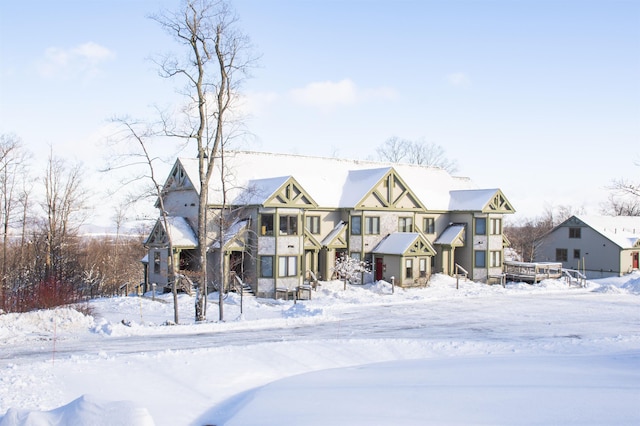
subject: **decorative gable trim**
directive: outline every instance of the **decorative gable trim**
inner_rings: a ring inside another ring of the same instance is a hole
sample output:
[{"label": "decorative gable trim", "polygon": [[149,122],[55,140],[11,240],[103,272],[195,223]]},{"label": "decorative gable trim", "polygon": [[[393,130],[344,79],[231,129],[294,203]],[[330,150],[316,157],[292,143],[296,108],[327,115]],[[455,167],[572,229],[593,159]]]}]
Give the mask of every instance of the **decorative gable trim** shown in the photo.
[{"label": "decorative gable trim", "polygon": [[405,251],[404,256],[435,256],[436,252],[432,245],[421,235],[419,235],[415,242]]},{"label": "decorative gable trim", "polygon": [[347,248],[346,227],[346,222],[342,221],[332,230],[330,234],[325,237],[321,243],[321,246],[334,249],[340,249]]},{"label": "decorative gable trim", "polygon": [[513,207],[509,202],[504,195],[501,190],[498,190],[490,202],[486,205],[482,211],[485,213],[499,212],[500,213],[513,213],[516,211]]},{"label": "decorative gable trim", "polygon": [[175,190],[182,190],[187,189],[191,190],[195,189],[192,183],[189,178],[187,172],[178,160],[174,165],[164,186],[164,191]]},{"label": "decorative gable trim", "polygon": [[263,204],[266,207],[282,207],[305,208],[317,208],[318,205],[293,177],[289,177],[286,182],[277,189]]},{"label": "decorative gable trim", "polygon": [[415,194],[392,167],[361,200],[355,205],[355,209],[377,210],[400,210],[415,211],[426,210]]},{"label": "decorative gable trim", "polygon": [[322,245],[309,230],[305,228],[304,233],[304,248],[307,249],[314,250],[312,249],[320,250],[322,247]]},{"label": "decorative gable trim", "polygon": [[150,246],[166,246],[168,243],[168,237],[163,225],[161,224],[161,220],[157,220],[152,230],[144,244]]}]

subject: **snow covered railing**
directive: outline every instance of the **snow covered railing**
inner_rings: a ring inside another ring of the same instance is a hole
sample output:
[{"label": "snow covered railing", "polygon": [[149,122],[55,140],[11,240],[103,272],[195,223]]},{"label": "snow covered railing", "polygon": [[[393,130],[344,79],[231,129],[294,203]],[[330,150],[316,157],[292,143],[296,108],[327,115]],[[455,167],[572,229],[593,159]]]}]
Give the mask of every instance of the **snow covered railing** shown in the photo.
[{"label": "snow covered railing", "polygon": [[[465,282],[468,278],[469,273],[463,267],[456,263],[455,266],[456,285],[456,289],[460,288],[459,287],[459,282],[460,276],[464,276]],[[462,271],[462,273],[459,272]]]},{"label": "snow covered railing", "polygon": [[563,275],[568,285],[570,285],[574,282],[578,284],[581,287],[586,287],[586,276],[578,270],[568,269],[563,269]]}]

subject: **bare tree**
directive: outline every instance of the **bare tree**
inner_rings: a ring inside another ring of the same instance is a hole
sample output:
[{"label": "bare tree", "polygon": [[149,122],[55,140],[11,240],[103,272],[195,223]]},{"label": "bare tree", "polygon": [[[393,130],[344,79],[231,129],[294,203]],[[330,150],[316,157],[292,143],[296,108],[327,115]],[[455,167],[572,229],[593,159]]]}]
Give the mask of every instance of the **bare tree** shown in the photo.
[{"label": "bare tree", "polygon": [[167,117],[163,118],[165,134],[196,142],[199,167],[199,181],[198,244],[200,266],[199,288],[195,305],[195,321],[206,321],[207,265],[207,248],[208,244],[207,213],[209,182],[219,155],[220,145],[233,136],[228,130],[236,104],[238,90],[253,60],[248,38],[236,29],[237,18],[225,0],[183,0],[177,12],[167,12],[151,17],[188,51],[188,58],[184,60],[172,55],[158,61],[161,76],[168,78],[181,78],[186,84],[185,97],[189,103],[185,109],[186,118],[178,123]]},{"label": "bare tree", "polygon": [[[622,178],[613,180],[608,189],[611,191],[608,201],[601,206],[602,213],[619,216],[640,216],[640,182],[636,181],[635,182],[629,179]],[[640,166],[640,162],[635,162],[636,166]]]},{"label": "bare tree", "polygon": [[394,136],[386,140],[376,151],[380,160],[396,163],[404,162],[408,163],[442,168],[450,173],[454,173],[458,170],[456,161],[448,158],[443,147],[434,143],[429,143],[423,140],[413,141],[399,138]]},{"label": "bare tree", "polygon": [[45,280],[55,279],[64,280],[64,264],[70,258],[65,256],[65,252],[77,233],[78,228],[84,220],[85,206],[87,199],[87,192],[82,185],[82,168],[80,164],[68,165],[66,161],[54,156],[51,148],[43,181],[46,196],[42,204],[45,215],[43,226],[46,250],[45,255]]},{"label": "bare tree", "polygon": [[[172,236],[169,215],[164,204],[164,185],[157,179],[155,163],[160,159],[151,154],[147,141],[155,136],[156,132],[150,127],[137,121],[126,118],[115,118],[111,121],[117,124],[125,131],[118,137],[117,142],[126,142],[130,149],[120,157],[113,159],[114,163],[109,170],[116,168],[128,167],[143,164],[147,171],[137,176],[133,180],[148,180],[152,186],[150,193],[157,200],[160,211],[160,218],[166,231],[168,258],[168,282],[172,290],[174,306],[174,321],[177,325],[179,321],[176,274],[176,269]],[[123,213],[118,211],[116,223],[122,222]]]},{"label": "bare tree", "polygon": [[[20,139],[16,135],[4,135],[0,136],[0,215],[2,226],[2,244],[0,288],[0,306],[5,306],[5,296],[7,285],[7,275],[9,266],[8,247],[11,229],[21,219],[26,223],[26,205],[20,203],[21,192],[27,187],[19,185],[26,183],[23,177],[27,176],[27,161],[29,154],[24,148]],[[24,205],[24,212],[19,212]]]},{"label": "bare tree", "polygon": [[404,161],[408,161],[407,159],[411,142],[394,136],[388,139],[380,146],[376,150],[378,157],[381,161],[386,161],[394,163],[399,163]]}]

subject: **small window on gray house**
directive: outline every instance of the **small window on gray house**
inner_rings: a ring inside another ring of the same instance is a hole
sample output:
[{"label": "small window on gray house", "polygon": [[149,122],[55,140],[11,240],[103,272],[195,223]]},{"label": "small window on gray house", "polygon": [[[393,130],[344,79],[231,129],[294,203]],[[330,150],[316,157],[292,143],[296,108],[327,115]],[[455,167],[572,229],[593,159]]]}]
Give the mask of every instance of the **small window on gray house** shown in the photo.
[{"label": "small window on gray house", "polygon": [[581,253],[579,249],[574,249],[573,252],[573,258],[576,259],[580,259],[581,255]]},{"label": "small window on gray house", "polygon": [[411,217],[402,217],[398,218],[398,231],[401,232],[412,232],[413,230],[413,218]]},{"label": "small window on gray house", "polygon": [[273,225],[273,214],[261,214],[260,219],[260,223],[261,227],[260,234],[262,236],[272,236],[273,234],[274,229]]},{"label": "small window on gray house", "polygon": [[435,222],[434,218],[428,217],[424,219],[424,233],[427,234],[435,234]]},{"label": "small window on gray house", "polygon": [[486,218],[476,218],[475,221],[475,234],[478,235],[486,235]]},{"label": "small window on gray house", "polygon": [[365,220],[365,233],[370,235],[375,234],[375,235],[380,234],[380,218],[378,217],[366,217]]},{"label": "small window on gray house", "polygon": [[490,219],[490,234],[493,235],[500,235],[502,232],[502,219],[498,218],[494,218]]},{"label": "small window on gray house", "polygon": [[315,234],[320,234],[320,216],[307,216],[306,219],[306,226],[310,233]]},{"label": "small window on gray house", "polygon": [[263,277],[268,278],[272,278],[273,276],[273,256],[261,256],[260,259],[260,276]]},{"label": "small window on gray house", "polygon": [[279,217],[280,223],[279,231],[280,229],[280,235],[297,235],[298,233],[297,229],[298,219],[297,215],[284,215]]},{"label": "small window on gray house", "polygon": [[556,261],[559,262],[566,262],[568,259],[568,250],[565,248],[557,248],[556,251]]},{"label": "small window on gray house", "polygon": [[484,251],[475,251],[474,254],[474,266],[477,268],[485,268],[486,266],[486,252]]},{"label": "small window on gray house", "polygon": [[160,252],[156,251],[154,253],[154,273],[156,274],[160,274],[161,264]]},{"label": "small window on gray house", "polygon": [[419,261],[419,269],[420,277],[422,278],[426,277],[427,273],[427,259],[425,258],[420,258]]},{"label": "small window on gray house", "polygon": [[361,235],[361,216],[352,216],[351,219],[351,229],[350,231],[351,235]]},{"label": "small window on gray house", "polygon": [[581,228],[579,227],[570,227],[569,230],[569,238],[574,239],[580,239],[581,237]]},{"label": "small window on gray house", "polygon": [[405,278],[413,278],[413,260],[411,259],[406,259],[405,262]]},{"label": "small window on gray house", "polygon": [[490,252],[491,260],[491,267],[501,267],[502,265],[502,251],[492,251]]},{"label": "small window on gray house", "polygon": [[289,277],[297,275],[297,256],[279,256],[279,269],[278,273],[280,277]]}]

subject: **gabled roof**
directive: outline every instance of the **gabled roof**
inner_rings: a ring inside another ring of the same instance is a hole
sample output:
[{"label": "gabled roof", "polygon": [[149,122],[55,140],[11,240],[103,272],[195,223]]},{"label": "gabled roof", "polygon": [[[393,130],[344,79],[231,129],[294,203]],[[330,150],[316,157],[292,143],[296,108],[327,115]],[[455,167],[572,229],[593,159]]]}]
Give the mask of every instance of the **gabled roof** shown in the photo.
[{"label": "gabled roof", "polygon": [[[185,218],[174,216],[167,217],[168,230],[168,234],[171,238],[172,245],[176,248],[192,249],[198,247],[198,240],[193,230]],[[164,220],[161,216],[157,221],[152,231],[144,244],[147,245],[159,244],[163,245],[168,244],[167,233],[167,229],[165,229]]]},{"label": "gabled roof", "polygon": [[340,221],[328,235],[321,241],[321,245],[326,247],[335,248],[347,248],[345,230],[346,226],[346,222]]},{"label": "gabled roof", "polygon": [[433,243],[436,244],[451,246],[456,247],[464,246],[465,240],[465,224],[450,224],[438,237]]},{"label": "gabled roof", "polygon": [[[456,191],[478,190],[469,178],[452,176],[443,169],[426,166],[303,156],[298,155],[240,151],[225,152],[225,185],[227,189],[227,200],[233,200],[239,204],[244,204],[252,185],[262,188],[264,192],[254,200],[274,194],[276,183],[284,183],[285,177],[293,177],[301,189],[305,191],[320,208],[356,208],[363,198],[372,192],[382,179],[392,173],[397,177],[397,181],[406,187],[406,193],[415,198],[415,202],[432,211],[450,211],[451,199],[455,197],[456,210],[471,210],[460,206],[467,206],[465,195]],[[199,191],[197,158],[180,158],[179,162],[195,191]],[[222,197],[220,172],[219,168],[213,173],[209,187],[209,203],[213,205],[221,204]],[[484,198],[480,197],[484,192],[469,194],[483,199],[481,207],[486,209],[499,190],[488,190]],[[481,203],[476,202],[471,204],[475,211],[482,210],[474,208]]]},{"label": "gabled roof", "polygon": [[[225,230],[224,235],[224,239],[223,248],[227,249],[234,246],[241,249],[244,248],[245,241],[242,237],[244,231],[248,228],[250,221],[246,219],[242,220],[239,220],[235,222]],[[220,239],[216,239],[211,245],[211,248],[216,249],[220,248]]]},{"label": "gabled roof", "polygon": [[408,233],[400,232],[394,232],[385,237],[372,251],[372,253],[383,254],[398,255],[402,256],[407,255],[435,255],[435,251],[428,241],[419,233],[412,232]]},{"label": "gabled roof", "polygon": [[637,245],[640,240],[640,216],[608,216],[586,215],[575,215],[556,227],[554,230],[560,227],[564,227],[577,225],[581,223],[588,226],[623,249],[627,249],[632,248]]},{"label": "gabled roof", "polygon": [[479,211],[487,213],[495,212],[510,213],[516,212],[498,188],[492,189],[458,190],[450,191],[449,211]]}]

